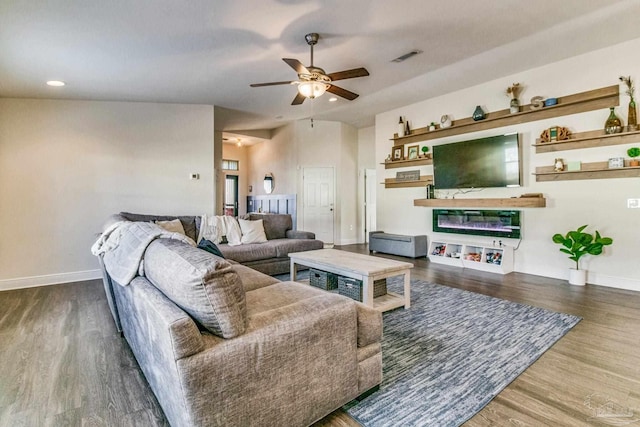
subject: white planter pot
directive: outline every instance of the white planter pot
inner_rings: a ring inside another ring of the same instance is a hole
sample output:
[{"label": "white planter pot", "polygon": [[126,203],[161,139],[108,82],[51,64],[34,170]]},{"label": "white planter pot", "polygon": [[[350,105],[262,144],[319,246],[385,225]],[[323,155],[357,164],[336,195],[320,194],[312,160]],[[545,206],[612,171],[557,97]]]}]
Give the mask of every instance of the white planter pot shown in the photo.
[{"label": "white planter pot", "polygon": [[585,286],[586,282],[586,270],[573,269],[569,269],[569,283],[573,285],[581,286]]}]

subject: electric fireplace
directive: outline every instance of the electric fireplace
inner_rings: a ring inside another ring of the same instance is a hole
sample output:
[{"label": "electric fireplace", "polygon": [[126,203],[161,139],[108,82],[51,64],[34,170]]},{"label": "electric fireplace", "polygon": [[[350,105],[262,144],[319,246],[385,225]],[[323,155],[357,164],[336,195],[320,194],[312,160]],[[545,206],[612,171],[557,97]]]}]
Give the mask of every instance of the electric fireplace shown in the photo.
[{"label": "electric fireplace", "polygon": [[467,210],[433,209],[433,232],[439,232],[461,234],[477,235],[493,237],[514,238],[520,238],[521,234],[520,221],[520,211],[514,210]]}]

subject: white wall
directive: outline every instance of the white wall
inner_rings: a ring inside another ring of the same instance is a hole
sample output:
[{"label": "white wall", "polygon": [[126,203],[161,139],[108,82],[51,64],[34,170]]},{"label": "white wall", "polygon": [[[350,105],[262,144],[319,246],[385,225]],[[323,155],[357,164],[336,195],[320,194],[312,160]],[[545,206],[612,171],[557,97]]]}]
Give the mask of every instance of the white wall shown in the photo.
[{"label": "white wall", "polygon": [[[120,211],[166,214],[193,214],[212,213],[214,196],[213,175],[213,106],[134,103],[20,99],[0,99],[0,239],[0,289],[38,285],[99,277],[97,260],[89,251],[107,217]],[[189,180],[189,173],[200,173],[200,180]]]},{"label": "white wall", "polygon": [[[554,125],[568,127],[575,132],[601,129],[609,113],[607,109],[423,142],[428,145],[459,141],[516,131],[520,133],[523,150],[523,187],[516,189],[488,189],[465,197],[513,197],[523,193],[542,192],[547,199],[547,208],[523,210],[523,239],[516,253],[515,271],[565,279],[572,264],[551,240],[553,234],[570,230],[585,224],[614,239],[614,245],[605,248],[605,254],[597,257],[586,256],[582,267],[589,270],[588,283],[640,290],[640,271],[635,264],[639,247],[637,225],[640,219],[640,209],[626,209],[627,198],[640,198],[640,183],[638,178],[550,182],[537,183],[531,174],[537,166],[552,165],[555,157],[561,157],[567,161],[579,160],[585,162],[604,161],[613,156],[626,156],[627,149],[640,143],[551,153],[537,154],[531,145],[544,129]],[[398,116],[406,116],[414,128],[423,127],[432,121],[438,122],[442,113],[458,118],[470,117],[476,105],[481,104],[487,112],[508,108],[509,100],[503,91],[516,81],[526,88],[520,98],[523,104],[529,103],[531,96],[557,97],[617,84],[619,75],[631,75],[635,83],[639,81],[640,57],[631,53],[640,50],[640,39],[541,67],[377,115],[376,120],[376,159],[381,163],[390,152],[393,142],[389,140],[396,131]],[[431,237],[488,242],[490,238],[438,234],[431,231],[431,208],[413,207],[413,199],[425,198],[425,188],[386,189],[378,185],[378,228],[389,232],[410,233],[426,233]],[[625,123],[628,99],[621,87],[621,106],[615,110]],[[380,181],[395,174],[396,169],[386,170],[378,164],[377,171]],[[423,174],[432,173],[432,166],[420,167]],[[514,246],[518,241],[508,241]]]}]

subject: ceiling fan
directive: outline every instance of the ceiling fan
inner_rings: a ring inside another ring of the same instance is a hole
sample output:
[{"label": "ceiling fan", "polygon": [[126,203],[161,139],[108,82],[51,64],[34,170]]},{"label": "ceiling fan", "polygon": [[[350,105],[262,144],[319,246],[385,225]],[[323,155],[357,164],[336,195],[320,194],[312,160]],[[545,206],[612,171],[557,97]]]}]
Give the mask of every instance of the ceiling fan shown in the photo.
[{"label": "ceiling fan", "polygon": [[303,103],[306,97],[312,99],[322,95],[327,91],[348,100],[355,100],[359,95],[337,86],[333,84],[334,81],[360,77],[368,76],[369,72],[364,68],[359,68],[327,74],[322,68],[315,67],[313,63],[313,46],[318,43],[319,36],[316,32],[305,35],[305,40],[310,47],[311,53],[311,66],[305,67],[298,59],[284,58],[282,59],[297,72],[299,80],[249,84],[253,87],[272,86],[277,85],[294,84],[298,85],[298,92],[291,105],[298,105]]}]

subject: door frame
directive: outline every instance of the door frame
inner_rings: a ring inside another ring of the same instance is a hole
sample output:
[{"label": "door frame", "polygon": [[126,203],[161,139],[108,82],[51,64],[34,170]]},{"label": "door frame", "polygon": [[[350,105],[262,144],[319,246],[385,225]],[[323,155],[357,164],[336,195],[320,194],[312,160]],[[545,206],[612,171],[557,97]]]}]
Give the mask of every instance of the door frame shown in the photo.
[{"label": "door frame", "polygon": [[227,179],[231,178],[234,182],[235,203],[234,210],[234,217],[237,217],[239,213],[239,175],[233,174],[225,174],[225,181],[223,199],[223,214],[226,209],[226,183]]}]

